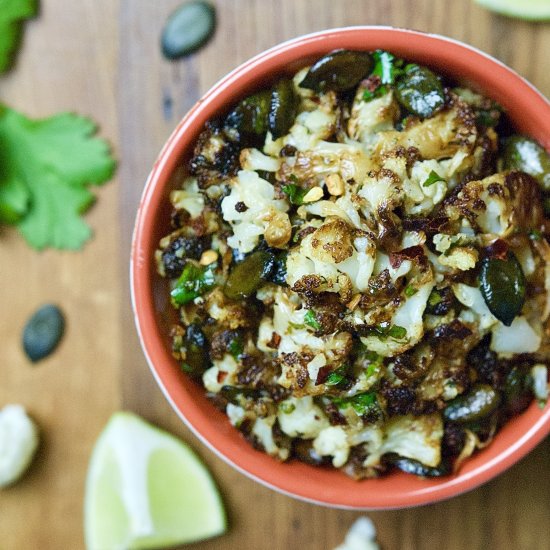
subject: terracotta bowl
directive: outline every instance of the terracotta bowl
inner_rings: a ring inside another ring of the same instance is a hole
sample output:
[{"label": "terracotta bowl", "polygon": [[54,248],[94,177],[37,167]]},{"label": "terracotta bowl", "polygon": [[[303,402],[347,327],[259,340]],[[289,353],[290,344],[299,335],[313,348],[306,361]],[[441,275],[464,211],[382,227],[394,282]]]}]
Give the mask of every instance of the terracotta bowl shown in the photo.
[{"label": "terracotta bowl", "polygon": [[330,30],[308,35],[286,42],[252,58],[214,85],[181,121],[164,146],[147,181],[138,211],[132,248],[131,285],[135,318],[143,349],[155,378],[175,410],[196,435],[221,458],[256,481],[293,497],[328,506],[357,509],[386,509],[415,506],[448,498],[475,488],[507,469],[525,455],[550,432],[550,406],[541,411],[534,402],[528,410],[505,425],[490,446],[469,459],[455,476],[428,480],[397,472],[382,478],[357,482],[338,471],[316,468],[297,461],[281,463],[261,452],[254,450],[230,424],[226,417],[209,402],[200,388],[184,376],[170,353],[168,327],[174,319],[168,296],[167,283],[155,273],[153,254],[160,238],[169,232],[169,192],[180,179],[194,143],[205,122],[225,110],[239,99],[264,86],[283,73],[291,73],[336,48],[373,50],[379,48],[429,66],[443,74],[490,97],[503,106],[520,133],[530,135],[550,151],[550,103],[530,84],[499,61],[469,46],[448,38],[402,29],[366,26]]}]

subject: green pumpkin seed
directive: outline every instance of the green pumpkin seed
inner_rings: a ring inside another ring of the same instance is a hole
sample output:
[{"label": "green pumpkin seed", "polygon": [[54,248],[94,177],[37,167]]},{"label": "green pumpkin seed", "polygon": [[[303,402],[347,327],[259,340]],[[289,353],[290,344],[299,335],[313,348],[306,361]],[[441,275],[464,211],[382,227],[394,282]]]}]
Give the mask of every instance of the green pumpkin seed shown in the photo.
[{"label": "green pumpkin seed", "polygon": [[416,65],[409,65],[405,67],[405,73],[398,79],[396,90],[396,97],[399,103],[403,106],[410,112],[422,118],[427,118],[431,116],[445,104],[445,96],[442,84],[437,76],[427,68]]},{"label": "green pumpkin seed", "polygon": [[544,191],[550,191],[550,154],[535,141],[523,136],[515,135],[507,139],[505,143],[502,156],[505,168],[507,169],[523,171],[537,179]]},{"label": "green pumpkin seed", "polygon": [[510,252],[505,260],[485,257],[482,261],[480,275],[480,290],[487,305],[492,314],[506,326],[510,326],[515,318],[521,311],[525,300],[526,288],[525,278],[520,264],[515,255]]},{"label": "green pumpkin seed", "polygon": [[400,456],[394,453],[388,453],[383,458],[384,462],[393,466],[406,473],[424,477],[439,477],[448,475],[452,472],[448,461],[442,460],[439,466],[435,467],[429,467],[416,460]]},{"label": "green pumpkin seed", "polygon": [[213,34],[216,22],[215,9],[210,3],[199,0],[193,0],[183,4],[171,14],[167,20],[162,33],[161,44],[163,55],[169,59],[177,59],[194,52],[206,43]]},{"label": "green pumpkin seed", "polygon": [[303,88],[311,89],[317,92],[324,92],[330,90],[338,92],[348,90],[354,87],[371,72],[374,64],[371,54],[367,52],[344,50],[337,50],[328,54],[317,61],[313,64],[299,86]]},{"label": "green pumpkin seed", "polygon": [[60,309],[54,305],[49,304],[43,306],[37,310],[27,322],[24,328],[22,338],[24,351],[31,361],[36,362],[46,357],[52,353],[60,341],[64,331],[64,318]]},{"label": "green pumpkin seed", "polygon": [[226,118],[226,126],[237,129],[240,132],[247,134],[254,134],[259,136],[265,134],[268,128],[268,117],[271,101],[271,91],[267,90],[263,90],[244,99]]},{"label": "green pumpkin seed", "polygon": [[282,79],[274,87],[272,92],[268,120],[268,126],[274,139],[276,139],[288,133],[293,124],[298,111],[299,99],[295,92],[292,80],[288,79]]},{"label": "green pumpkin seed", "polygon": [[488,416],[498,408],[501,400],[500,394],[490,386],[486,384],[478,384],[468,393],[457,397],[449,402],[443,413],[445,420],[463,424],[480,420]]},{"label": "green pumpkin seed", "polygon": [[508,411],[512,414],[518,414],[527,408],[533,399],[532,383],[533,381],[530,372],[524,368],[515,367],[510,370],[505,379],[504,388],[505,399]]},{"label": "green pumpkin seed", "polygon": [[185,360],[182,364],[182,370],[193,377],[200,377],[206,369],[210,366],[207,349],[207,341],[203,332],[198,324],[192,323],[187,328],[184,341],[184,346],[186,351]]},{"label": "green pumpkin seed", "polygon": [[253,294],[270,275],[274,268],[275,264],[275,259],[273,255],[266,251],[256,251],[248,256],[241,262],[234,266],[227,279],[224,291],[227,297],[237,300],[247,298]]}]

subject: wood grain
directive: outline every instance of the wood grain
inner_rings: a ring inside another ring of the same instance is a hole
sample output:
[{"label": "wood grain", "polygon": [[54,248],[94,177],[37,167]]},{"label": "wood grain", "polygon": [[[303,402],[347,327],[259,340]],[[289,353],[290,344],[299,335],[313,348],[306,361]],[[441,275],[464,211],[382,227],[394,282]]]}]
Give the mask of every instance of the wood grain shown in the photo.
[{"label": "wood grain", "polygon": [[[19,402],[26,405],[41,425],[44,437],[39,457],[24,481],[0,494],[0,549],[82,549],[82,502],[87,462],[93,441],[111,413],[121,407],[132,410],[187,440],[211,467],[227,503],[231,525],[227,536],[188,548],[221,549],[329,549],[338,544],[358,513],[332,510],[292,500],[252,482],[215,457],[182,426],[157,387],[143,359],[135,333],[128,292],[127,261],[136,206],[148,172],[160,148],[182,115],[215,81],[247,58],[285,39],[324,28],[357,24],[397,25],[444,34],[477,46],[512,66],[546,94],[550,94],[550,25],[526,23],[490,14],[467,0],[316,0],[218,0],[218,28],[212,41],[195,56],[175,63],[162,60],[158,45],[161,26],[179,0],[83,0],[79,2],[43,0],[41,17],[29,24],[16,71],[0,80],[1,100],[34,116],[45,116],[60,110],[74,110],[91,116],[101,124],[102,134],[112,141],[121,161],[117,179],[98,191],[99,203],[87,217],[97,235],[82,253],[32,253],[14,231],[0,232],[0,286],[2,293],[0,335],[2,339],[0,403]],[[550,475],[548,467],[549,441],[545,443],[505,474],[480,489],[447,502],[411,510],[371,513],[384,549],[550,549]],[[58,302],[67,314],[67,333],[57,354],[32,368],[21,353],[19,338],[25,319],[40,303]]]}]

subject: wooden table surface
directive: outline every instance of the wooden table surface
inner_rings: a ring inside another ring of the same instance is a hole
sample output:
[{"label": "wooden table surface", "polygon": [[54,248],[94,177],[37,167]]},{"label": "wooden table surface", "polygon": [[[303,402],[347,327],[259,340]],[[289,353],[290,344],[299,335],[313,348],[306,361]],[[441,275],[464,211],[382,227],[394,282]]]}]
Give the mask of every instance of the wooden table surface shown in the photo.
[{"label": "wooden table surface", "polygon": [[[134,328],[128,292],[128,254],[135,209],[149,169],[167,136],[194,101],[225,73],[253,55],[285,39],[324,28],[358,24],[395,25],[441,33],[477,46],[513,67],[550,96],[550,25],[521,22],[490,14],[466,0],[217,0],[218,26],[214,39],[197,54],[174,64],[161,59],[158,36],[166,17],[180,0],[42,0],[41,15],[27,26],[23,48],[14,72],[0,79],[0,100],[37,118],[65,110],[78,111],[99,121],[102,135],[111,141],[120,163],[116,179],[98,191],[98,203],[86,217],[95,230],[95,239],[80,253],[49,251],[40,254],[29,249],[14,230],[0,231],[1,355],[0,407],[9,402],[23,403],[42,427],[42,447],[29,473],[19,484],[0,492],[0,549],[82,549],[82,508],[85,474],[93,442],[111,414],[120,408],[134,411],[185,439],[210,466],[220,486],[229,513],[230,527],[227,535],[189,548],[254,550],[266,548],[312,550],[333,549],[359,513],[332,510],[296,501],[255,484],[211,454],[180,422],[157,387],[142,356]],[[546,440],[529,456],[505,474],[481,488],[447,502],[410,510],[371,513],[384,549],[550,549],[550,440]],[[44,302],[58,303],[67,315],[67,331],[61,346],[53,356],[32,367],[20,349],[20,332],[31,311]]]}]

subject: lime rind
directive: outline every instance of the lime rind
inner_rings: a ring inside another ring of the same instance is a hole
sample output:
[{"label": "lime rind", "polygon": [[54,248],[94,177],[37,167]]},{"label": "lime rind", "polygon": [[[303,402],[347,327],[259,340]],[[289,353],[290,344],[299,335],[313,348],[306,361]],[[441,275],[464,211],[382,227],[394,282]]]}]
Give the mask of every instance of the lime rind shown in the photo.
[{"label": "lime rind", "polygon": [[487,9],[509,17],[513,17],[533,21],[550,21],[550,0],[544,0],[474,0],[480,5]]},{"label": "lime rind", "polygon": [[158,548],[193,542],[222,534],[226,529],[226,516],[219,493],[209,472],[192,451],[183,443],[169,434],[149,424],[132,413],[119,412],[114,414],[98,439],[93,451],[87,478],[84,510],[86,547],[90,550],[145,549]]}]

